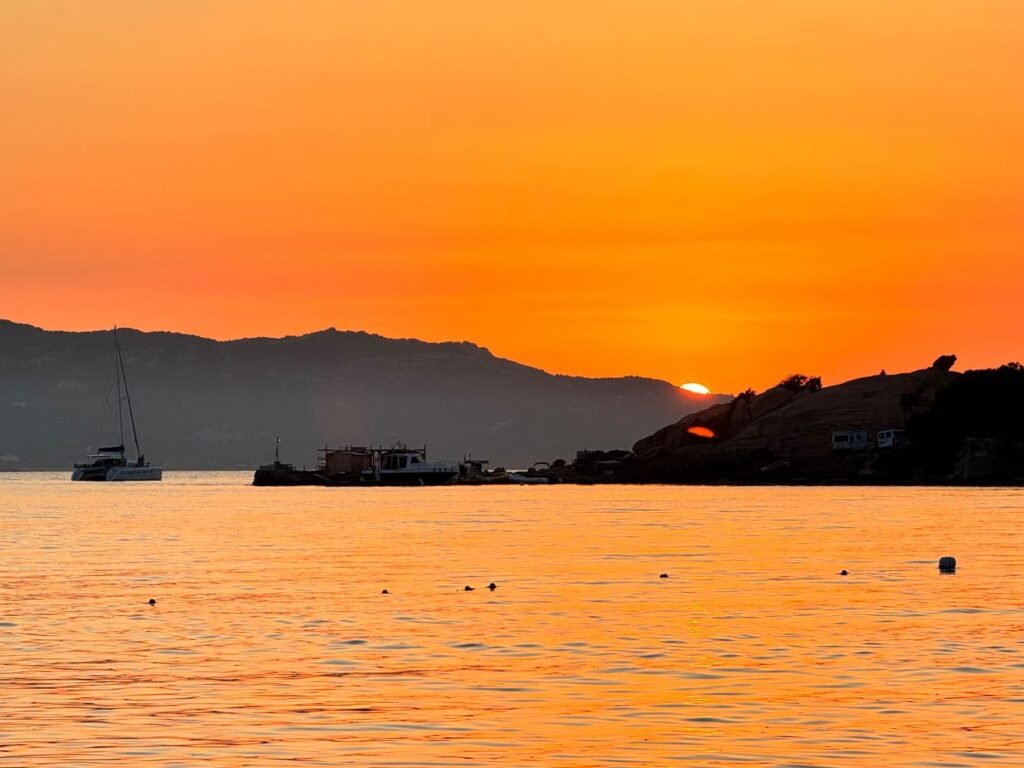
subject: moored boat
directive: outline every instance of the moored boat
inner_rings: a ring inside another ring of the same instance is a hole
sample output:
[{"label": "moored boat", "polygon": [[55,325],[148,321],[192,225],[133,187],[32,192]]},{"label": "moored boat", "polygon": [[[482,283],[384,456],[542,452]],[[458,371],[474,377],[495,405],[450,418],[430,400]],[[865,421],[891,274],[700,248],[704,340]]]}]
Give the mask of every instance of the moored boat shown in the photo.
[{"label": "moored boat", "polygon": [[[75,463],[71,477],[71,481],[162,481],[162,467],[151,466],[145,459],[140,447],[123,359],[117,334],[116,326],[113,331],[115,354],[115,377],[117,392],[118,426],[120,439],[118,445],[99,449],[97,453],[88,455],[89,463]],[[133,463],[128,460],[125,453],[123,405],[126,401],[137,458]]]},{"label": "moored boat", "polygon": [[459,473],[458,463],[447,461],[428,461],[426,457],[426,449],[408,449],[403,444],[379,453],[373,467],[363,470],[360,480],[365,483],[384,485],[443,485],[453,482]]}]

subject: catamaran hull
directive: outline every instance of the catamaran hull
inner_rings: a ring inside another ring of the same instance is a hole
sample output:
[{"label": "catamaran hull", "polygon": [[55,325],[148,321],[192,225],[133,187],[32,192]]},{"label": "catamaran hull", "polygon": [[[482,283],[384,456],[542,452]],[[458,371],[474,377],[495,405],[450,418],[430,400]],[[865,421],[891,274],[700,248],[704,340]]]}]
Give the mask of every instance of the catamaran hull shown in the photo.
[{"label": "catamaran hull", "polygon": [[162,481],[162,468],[156,467],[85,467],[75,469],[71,477],[71,481],[89,481],[93,482],[116,481],[120,482],[133,481]]},{"label": "catamaran hull", "polygon": [[158,467],[132,467],[116,467],[112,468],[108,471],[105,479],[108,481],[158,481],[162,480],[162,468]]},{"label": "catamaran hull", "polygon": [[106,481],[108,472],[110,471],[110,467],[81,467],[74,469],[71,478],[72,481]]}]

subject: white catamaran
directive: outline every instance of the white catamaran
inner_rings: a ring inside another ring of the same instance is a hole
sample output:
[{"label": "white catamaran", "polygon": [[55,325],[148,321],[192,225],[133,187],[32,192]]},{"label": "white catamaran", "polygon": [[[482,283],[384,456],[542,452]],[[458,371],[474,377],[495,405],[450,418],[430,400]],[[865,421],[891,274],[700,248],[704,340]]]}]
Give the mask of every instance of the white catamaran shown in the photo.
[{"label": "white catamaran", "polygon": [[[71,477],[72,481],[160,481],[162,477],[162,468],[152,466],[146,462],[140,448],[122,355],[115,326],[113,333],[115,352],[115,376],[117,387],[119,442],[116,446],[99,448],[97,453],[89,455],[90,462],[83,464],[76,463]],[[125,455],[123,409],[122,402],[127,402],[128,411],[137,458],[135,462],[129,462]]]}]

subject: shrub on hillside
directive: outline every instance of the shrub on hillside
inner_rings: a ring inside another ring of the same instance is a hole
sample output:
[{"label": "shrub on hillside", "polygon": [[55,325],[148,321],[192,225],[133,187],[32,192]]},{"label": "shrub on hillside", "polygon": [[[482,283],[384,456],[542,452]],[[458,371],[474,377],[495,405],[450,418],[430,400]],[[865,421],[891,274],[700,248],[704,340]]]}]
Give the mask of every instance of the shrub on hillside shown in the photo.
[{"label": "shrub on hillside", "polygon": [[818,392],[822,387],[821,378],[817,376],[813,377],[809,377],[803,374],[793,374],[779,382],[778,386],[789,390],[793,392],[800,392],[806,390],[812,392]]}]

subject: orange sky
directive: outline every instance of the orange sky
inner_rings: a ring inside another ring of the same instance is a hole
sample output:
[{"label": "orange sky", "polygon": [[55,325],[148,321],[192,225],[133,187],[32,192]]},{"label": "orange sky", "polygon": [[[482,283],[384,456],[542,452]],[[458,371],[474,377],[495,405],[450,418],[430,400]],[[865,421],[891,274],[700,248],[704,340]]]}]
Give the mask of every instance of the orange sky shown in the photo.
[{"label": "orange sky", "polygon": [[330,325],[433,340],[470,339],[514,359],[558,372],[592,375],[644,374],[676,381],[699,380],[719,391],[766,387],[794,370],[823,375],[826,384],[863,373],[920,367],[944,351],[959,353],[962,368],[1024,358],[1024,97],[1024,8],[1018,0],[536,0],[113,1],[0,4],[0,316],[62,330],[126,325],[227,337],[305,332]]}]

